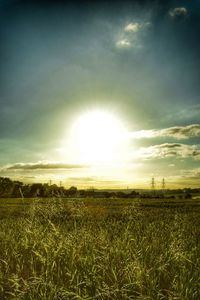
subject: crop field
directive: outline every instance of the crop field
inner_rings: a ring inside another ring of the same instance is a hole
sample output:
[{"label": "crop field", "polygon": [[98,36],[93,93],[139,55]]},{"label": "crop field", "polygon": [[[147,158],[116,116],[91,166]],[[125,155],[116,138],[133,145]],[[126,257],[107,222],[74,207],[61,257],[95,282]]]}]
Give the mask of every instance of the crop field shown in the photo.
[{"label": "crop field", "polygon": [[166,199],[72,199],[0,199],[0,299],[33,300],[82,299],[115,300],[126,299],[155,300],[200,300],[200,197],[195,199],[184,200]]}]

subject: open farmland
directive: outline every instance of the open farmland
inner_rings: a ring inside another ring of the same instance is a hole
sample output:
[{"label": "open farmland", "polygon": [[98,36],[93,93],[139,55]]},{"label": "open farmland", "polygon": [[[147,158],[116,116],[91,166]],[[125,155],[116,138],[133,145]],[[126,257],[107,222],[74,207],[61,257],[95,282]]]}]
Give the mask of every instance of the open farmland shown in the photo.
[{"label": "open farmland", "polygon": [[22,299],[26,300],[63,299],[172,299],[186,300],[200,299],[200,198],[186,200],[162,199],[57,199],[0,199],[0,233],[1,237],[0,252],[0,299]]}]

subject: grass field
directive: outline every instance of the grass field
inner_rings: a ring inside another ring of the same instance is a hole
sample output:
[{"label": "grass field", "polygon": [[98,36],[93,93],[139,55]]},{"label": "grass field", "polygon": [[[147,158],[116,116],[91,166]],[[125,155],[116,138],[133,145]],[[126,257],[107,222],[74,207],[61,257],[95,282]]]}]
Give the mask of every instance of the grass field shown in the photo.
[{"label": "grass field", "polygon": [[0,299],[22,299],[26,300],[65,299],[138,299],[145,300],[149,299],[200,300],[200,198],[192,200],[176,200],[102,199],[0,199]]}]

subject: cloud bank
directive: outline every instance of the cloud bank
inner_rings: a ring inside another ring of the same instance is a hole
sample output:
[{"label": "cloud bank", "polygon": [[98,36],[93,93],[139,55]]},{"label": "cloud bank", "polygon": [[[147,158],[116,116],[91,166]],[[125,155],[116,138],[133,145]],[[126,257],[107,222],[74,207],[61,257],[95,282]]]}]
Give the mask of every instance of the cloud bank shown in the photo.
[{"label": "cloud bank", "polygon": [[144,159],[153,159],[174,157],[181,158],[192,158],[196,160],[200,160],[200,148],[196,145],[189,145],[177,143],[163,143],[165,144],[156,145],[148,147],[144,147],[139,150],[138,152],[138,156]]},{"label": "cloud bank", "polygon": [[144,138],[148,138],[165,137],[169,137],[177,139],[187,139],[200,136],[200,124],[190,124],[192,125],[185,126],[181,126],[171,127],[159,130],[143,130],[135,132],[130,133],[130,137],[135,138],[139,138],[137,139]]},{"label": "cloud bank", "polygon": [[77,169],[87,167],[84,165],[68,164],[60,162],[54,162],[42,161],[38,161],[40,162],[32,163],[17,163],[5,166],[0,169],[4,171],[13,170],[22,170],[20,171],[27,170],[56,170],[61,169],[59,170]]}]

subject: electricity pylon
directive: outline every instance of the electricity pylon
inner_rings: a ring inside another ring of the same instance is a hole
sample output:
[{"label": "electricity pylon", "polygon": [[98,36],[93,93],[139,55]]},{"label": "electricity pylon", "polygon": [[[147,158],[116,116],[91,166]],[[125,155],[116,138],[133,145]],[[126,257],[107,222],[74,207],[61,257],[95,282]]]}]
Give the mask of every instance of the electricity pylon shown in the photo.
[{"label": "electricity pylon", "polygon": [[151,184],[151,189],[154,190],[155,190],[155,181],[154,177],[152,177]]},{"label": "electricity pylon", "polygon": [[163,178],[162,181],[162,190],[165,190],[166,185],[165,180],[165,178]]}]

